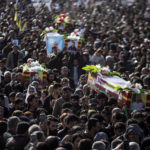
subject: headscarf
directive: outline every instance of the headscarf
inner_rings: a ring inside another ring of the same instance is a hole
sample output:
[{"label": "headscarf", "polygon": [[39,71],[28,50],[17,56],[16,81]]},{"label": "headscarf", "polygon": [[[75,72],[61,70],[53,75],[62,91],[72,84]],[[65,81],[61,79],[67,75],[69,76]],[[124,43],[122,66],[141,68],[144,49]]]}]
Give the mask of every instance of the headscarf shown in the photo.
[{"label": "headscarf", "polygon": [[31,85],[29,85],[27,91],[25,101],[26,104],[28,104],[28,101],[27,100],[30,94],[29,91],[30,88],[33,88],[34,92],[35,95],[37,92],[35,87]]}]

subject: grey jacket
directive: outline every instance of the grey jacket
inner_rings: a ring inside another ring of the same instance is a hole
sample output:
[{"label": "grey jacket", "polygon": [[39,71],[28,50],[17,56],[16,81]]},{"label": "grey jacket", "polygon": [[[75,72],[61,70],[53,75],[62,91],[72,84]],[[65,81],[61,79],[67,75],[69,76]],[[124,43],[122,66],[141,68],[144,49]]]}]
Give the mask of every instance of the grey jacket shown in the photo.
[{"label": "grey jacket", "polygon": [[63,103],[65,103],[65,101],[62,97],[58,99],[57,99],[56,103],[55,103],[53,111],[53,115],[56,117],[59,117],[61,113]]},{"label": "grey jacket", "polygon": [[[14,52],[10,52],[8,55],[6,65],[7,68],[11,70],[14,68],[15,68],[14,60],[13,53]],[[22,54],[24,53],[18,52],[18,60],[21,59],[23,59],[24,55]]]}]

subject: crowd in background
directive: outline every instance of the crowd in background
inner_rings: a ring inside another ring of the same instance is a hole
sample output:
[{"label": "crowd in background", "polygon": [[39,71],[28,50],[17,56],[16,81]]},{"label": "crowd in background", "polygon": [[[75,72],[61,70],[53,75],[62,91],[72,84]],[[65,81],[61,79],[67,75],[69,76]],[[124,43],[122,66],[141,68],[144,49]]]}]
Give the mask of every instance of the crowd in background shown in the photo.
[{"label": "crowd in background", "polygon": [[[37,10],[29,0],[18,0],[18,3],[14,2],[5,3],[7,2],[3,0],[0,1],[0,150],[85,150],[118,150],[122,149],[129,150],[150,150],[150,108],[140,104],[133,110],[128,109],[128,116],[122,107],[118,106],[117,99],[101,92],[99,94],[87,85],[88,73],[81,69],[86,65],[97,64],[108,67],[112,71],[120,72],[122,78],[133,83],[140,83],[145,90],[150,90],[150,6],[147,0],[138,0],[131,5],[122,5],[121,1],[111,0],[106,0],[100,5],[96,5],[95,1],[90,1],[85,5],[84,1],[80,1],[79,5],[74,1],[56,0],[51,3],[50,10],[43,4]],[[47,55],[46,44],[42,32],[45,28],[51,26],[62,32],[66,32],[70,33],[76,29],[81,32],[85,40],[82,44],[81,50],[74,54],[68,53],[66,46],[63,50],[59,50],[55,44],[52,48],[52,52]],[[30,84],[25,80],[21,66],[30,58],[34,60],[38,60],[40,64],[44,64],[48,70],[46,83],[43,88],[39,88],[39,81],[33,80]],[[61,13],[66,13],[72,17],[73,23],[67,26],[62,30],[54,23],[54,17]]]}]

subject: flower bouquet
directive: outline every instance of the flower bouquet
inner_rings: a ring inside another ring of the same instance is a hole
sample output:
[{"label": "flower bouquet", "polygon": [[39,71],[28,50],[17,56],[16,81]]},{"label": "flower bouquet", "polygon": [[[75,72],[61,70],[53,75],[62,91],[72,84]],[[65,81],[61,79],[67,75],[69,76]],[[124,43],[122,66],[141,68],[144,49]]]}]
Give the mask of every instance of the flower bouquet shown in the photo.
[{"label": "flower bouquet", "polygon": [[41,86],[46,83],[47,75],[47,70],[44,64],[41,64],[37,61],[33,61],[33,59],[28,59],[27,63],[22,66],[23,70],[23,74],[25,79],[26,80],[30,83],[33,81],[38,81],[40,86]]}]

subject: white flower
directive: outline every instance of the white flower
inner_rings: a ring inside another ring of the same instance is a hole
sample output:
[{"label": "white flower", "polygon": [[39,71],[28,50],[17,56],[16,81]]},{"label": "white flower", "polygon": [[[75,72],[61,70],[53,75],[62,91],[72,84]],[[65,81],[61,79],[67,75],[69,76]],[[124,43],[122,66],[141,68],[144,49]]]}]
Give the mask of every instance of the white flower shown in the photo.
[{"label": "white flower", "polygon": [[99,69],[102,69],[101,65],[99,64],[95,66]]},{"label": "white flower", "polygon": [[132,86],[131,82],[129,81],[127,81],[125,85],[124,84],[123,88],[131,88]]},{"label": "white flower", "polygon": [[140,89],[138,90],[142,89],[142,85],[138,83],[135,84],[135,85],[137,89]]}]

